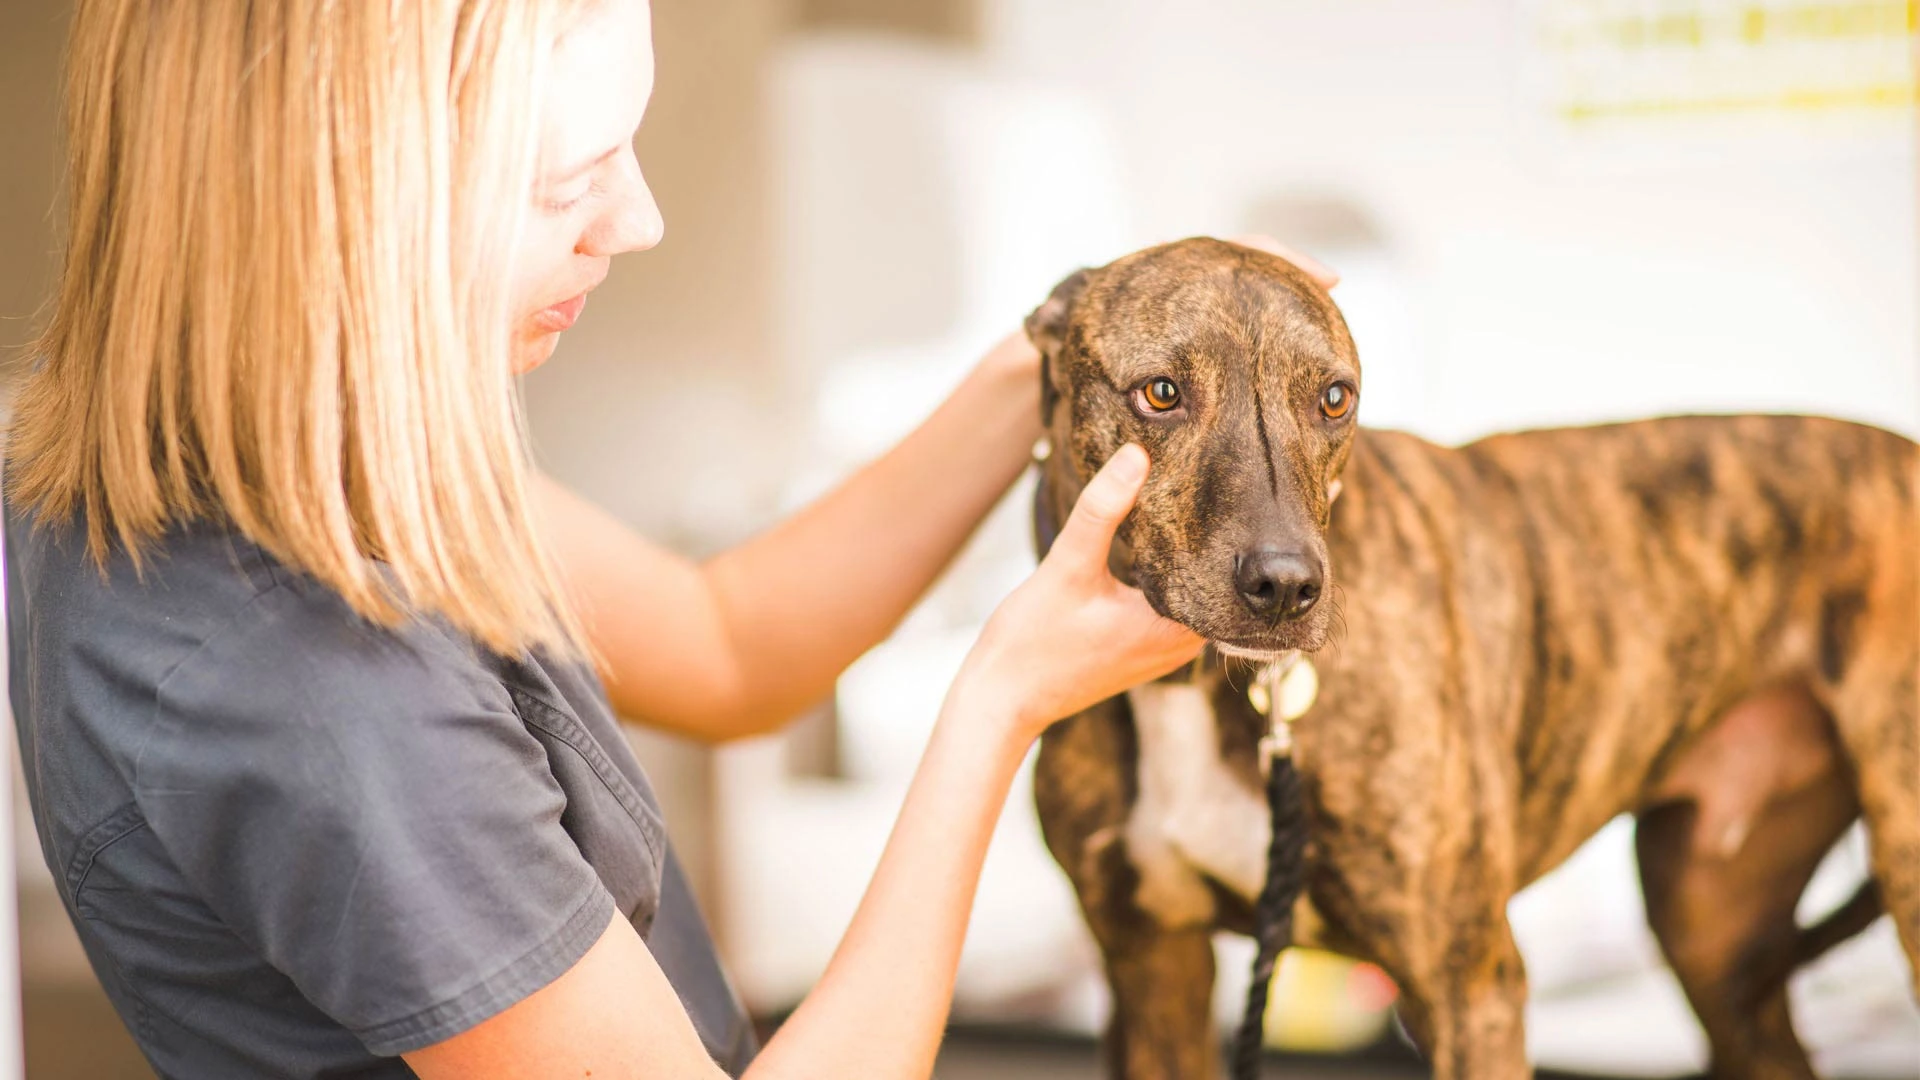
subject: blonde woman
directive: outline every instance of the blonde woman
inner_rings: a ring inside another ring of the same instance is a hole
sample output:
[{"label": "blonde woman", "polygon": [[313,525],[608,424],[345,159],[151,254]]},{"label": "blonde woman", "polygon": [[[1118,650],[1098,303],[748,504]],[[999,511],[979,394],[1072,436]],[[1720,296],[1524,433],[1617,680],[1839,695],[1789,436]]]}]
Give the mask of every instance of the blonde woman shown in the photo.
[{"label": "blonde woman", "polygon": [[166,1077],[914,1077],[931,1073],[982,855],[1019,760],[1049,720],[1182,663],[1201,644],[1107,575],[1104,554],[1148,467],[1132,447],[1094,478],[1050,557],[993,617],[952,689],[874,880],[821,984],[759,1054],[669,852],[649,785],[616,730],[615,712],[710,742],[756,733],[827,693],[840,670],[893,627],[1023,466],[1035,434],[1035,355],[1010,338],[894,451],[770,534],[699,566],[662,551],[527,469],[511,380],[544,360],[616,255],[658,243],[663,225],[630,147],[651,89],[651,44],[644,0],[79,0],[69,56],[69,244],[51,322],[17,400],[7,459],[8,612],[14,709],[40,840],[96,971],[150,1061]]}]

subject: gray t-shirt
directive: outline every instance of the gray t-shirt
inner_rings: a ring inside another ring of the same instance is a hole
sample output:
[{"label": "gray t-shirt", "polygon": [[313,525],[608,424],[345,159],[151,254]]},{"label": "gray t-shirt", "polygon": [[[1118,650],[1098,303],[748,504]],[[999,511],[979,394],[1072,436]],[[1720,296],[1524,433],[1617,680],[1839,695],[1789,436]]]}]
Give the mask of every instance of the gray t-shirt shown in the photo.
[{"label": "gray t-shirt", "polygon": [[399,1054],[449,1038],[526,997],[570,968],[620,911],[646,937],[715,1059],[736,1076],[754,1053],[752,1030],[717,963],[709,935],[669,849],[656,801],[591,672],[537,657],[506,661],[432,621],[391,633],[356,617],[333,591],[280,564],[235,531],[206,523],[174,528],[137,572],[125,557],[112,557],[104,577],[85,556],[82,526],[39,528],[9,505],[6,524],[11,697],[39,841],[95,970],[146,1055],[163,1077],[199,1080],[247,1077],[411,1077]]}]

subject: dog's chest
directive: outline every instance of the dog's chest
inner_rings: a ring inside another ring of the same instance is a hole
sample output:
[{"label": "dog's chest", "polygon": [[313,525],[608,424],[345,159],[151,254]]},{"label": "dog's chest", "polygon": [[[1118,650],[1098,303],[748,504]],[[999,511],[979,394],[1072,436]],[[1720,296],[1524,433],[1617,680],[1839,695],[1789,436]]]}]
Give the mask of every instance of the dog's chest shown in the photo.
[{"label": "dog's chest", "polygon": [[1270,828],[1269,813],[1262,797],[1229,768],[1222,757],[1216,719],[1206,688],[1182,683],[1152,683],[1128,692],[1137,736],[1137,796],[1125,826],[1126,850],[1140,877],[1137,903],[1167,927],[1210,922],[1214,902],[1205,882],[1208,877],[1251,902],[1262,887]]}]

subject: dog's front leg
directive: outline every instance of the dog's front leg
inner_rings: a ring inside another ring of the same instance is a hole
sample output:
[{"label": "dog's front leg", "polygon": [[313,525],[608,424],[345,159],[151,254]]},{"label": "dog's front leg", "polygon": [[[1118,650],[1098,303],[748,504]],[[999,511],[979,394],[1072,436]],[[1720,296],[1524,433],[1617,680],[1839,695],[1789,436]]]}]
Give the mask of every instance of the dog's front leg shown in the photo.
[{"label": "dog's front leg", "polygon": [[1100,935],[1113,997],[1113,1013],[1104,1044],[1110,1076],[1118,1080],[1209,1080],[1219,1074],[1210,1006],[1215,970],[1210,928],[1164,929],[1142,921],[1130,927],[1110,927],[1119,934],[1109,943],[1107,932]]},{"label": "dog's front leg", "polygon": [[1497,928],[1483,943],[1454,939],[1445,952],[1417,972],[1398,973],[1404,993],[1400,1006],[1403,1021],[1429,1058],[1435,1080],[1528,1080],[1534,1075],[1526,1055],[1524,1025],[1527,986],[1523,963],[1503,916]]},{"label": "dog's front leg", "polygon": [[[1143,878],[1141,854],[1130,849],[1127,824],[1139,791],[1135,772],[1140,750],[1127,699],[1119,696],[1052,727],[1043,738],[1035,772],[1036,802],[1048,847],[1068,875],[1102,953],[1114,1000],[1106,1041],[1108,1070],[1116,1080],[1208,1080],[1217,1075],[1215,1037],[1209,1012],[1214,975],[1212,897],[1202,885]],[[1163,860],[1145,862],[1149,870],[1166,866]]]}]

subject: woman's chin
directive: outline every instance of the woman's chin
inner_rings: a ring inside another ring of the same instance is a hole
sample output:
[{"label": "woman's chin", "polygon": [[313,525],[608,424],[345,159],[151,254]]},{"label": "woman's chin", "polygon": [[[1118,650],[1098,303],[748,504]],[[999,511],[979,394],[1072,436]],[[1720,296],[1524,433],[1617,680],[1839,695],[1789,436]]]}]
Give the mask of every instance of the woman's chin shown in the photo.
[{"label": "woman's chin", "polygon": [[536,333],[523,336],[515,336],[512,365],[514,374],[519,375],[529,372],[545,363],[555,351],[560,335],[556,333]]}]

